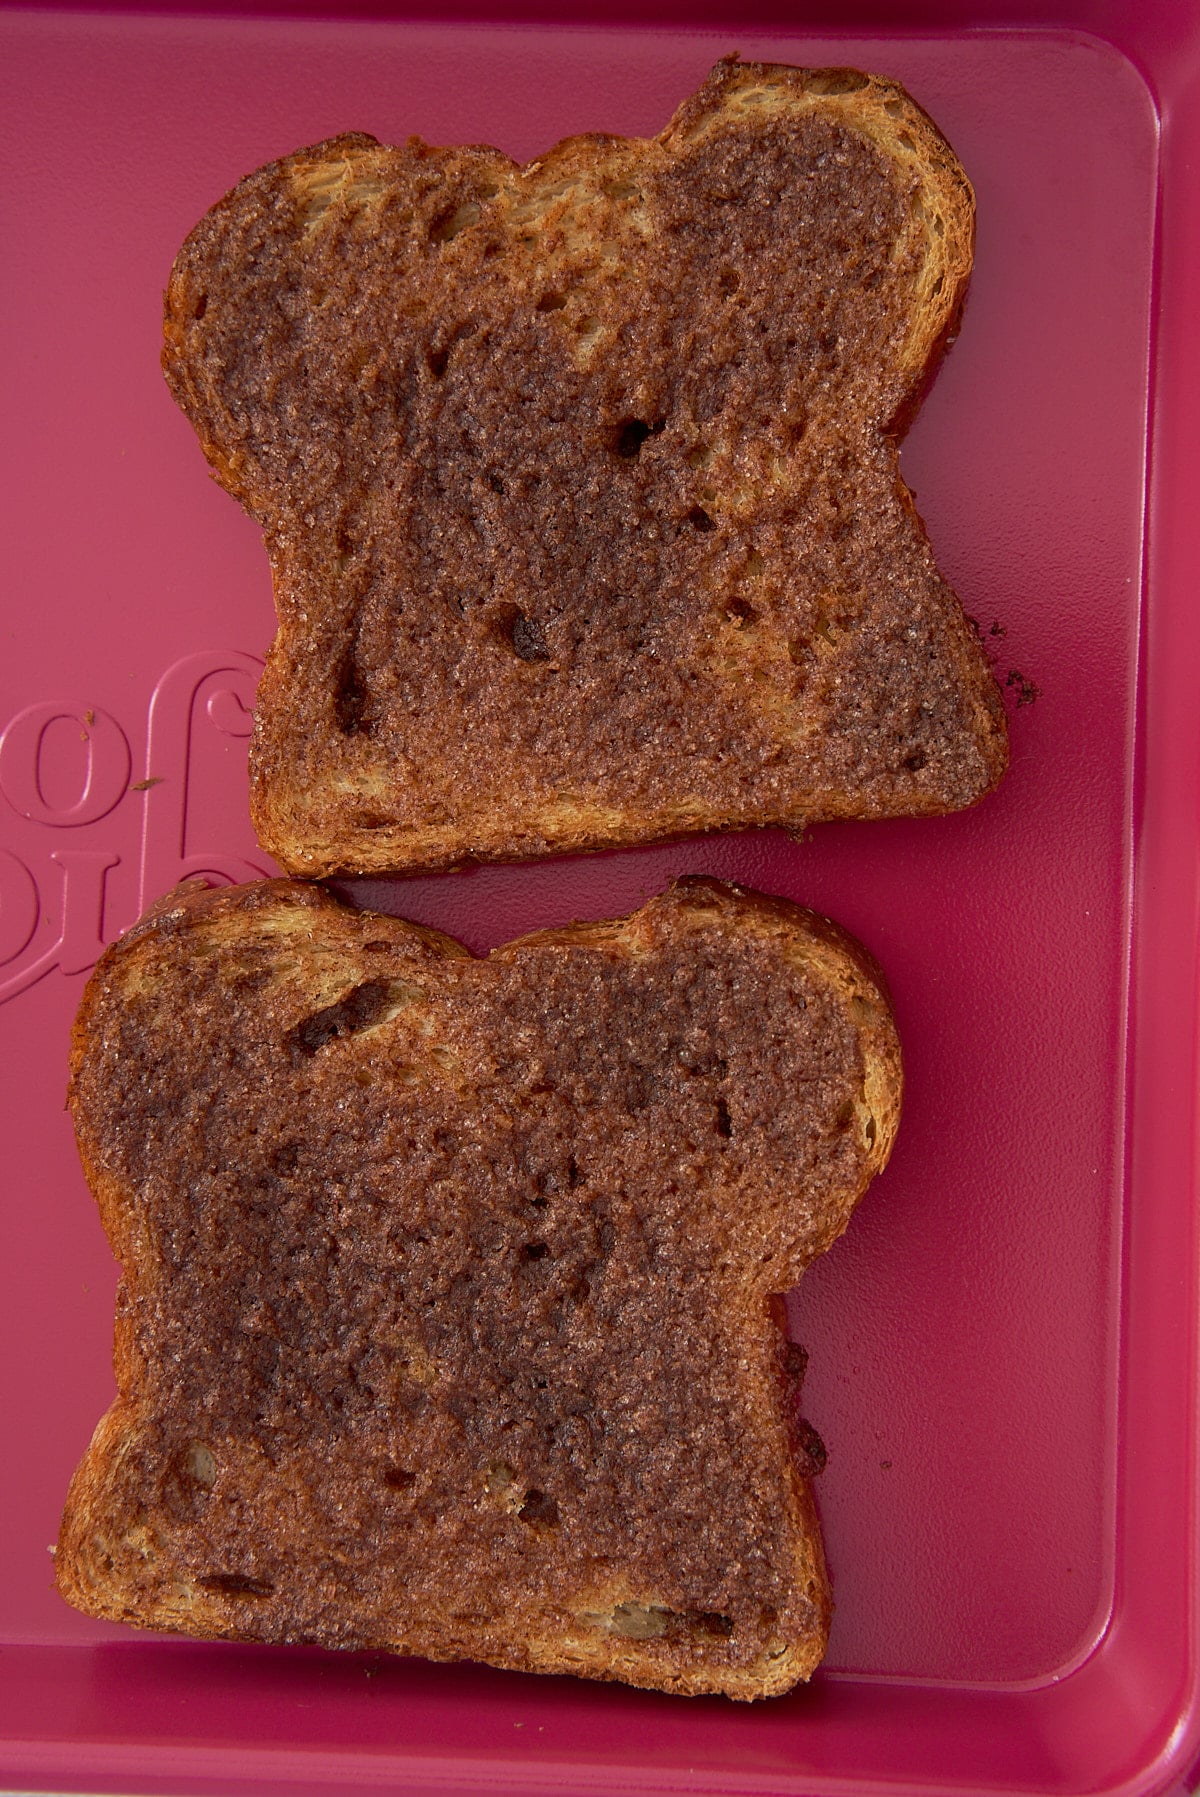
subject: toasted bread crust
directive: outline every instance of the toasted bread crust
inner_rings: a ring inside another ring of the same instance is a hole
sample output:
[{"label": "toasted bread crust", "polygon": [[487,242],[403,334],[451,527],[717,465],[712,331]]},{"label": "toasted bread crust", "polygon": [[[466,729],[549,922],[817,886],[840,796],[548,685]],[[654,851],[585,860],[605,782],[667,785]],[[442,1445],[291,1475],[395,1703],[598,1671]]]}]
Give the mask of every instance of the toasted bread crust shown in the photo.
[{"label": "toasted bread crust", "polygon": [[997,783],[1008,760],[1003,705],[983,651],[936,564],[898,468],[897,443],[960,311],[973,256],[974,204],[969,182],[936,128],[896,83],[851,72],[726,61],[654,139],[576,136],[522,168],[493,148],[384,147],[362,134],[334,138],[249,176],[197,226],[177,258],[166,298],[164,370],[219,479],[264,525],[280,625],[260,690],[251,760],[251,812],[264,847],[296,874],[402,871],[594,848],[756,824],[939,813],[973,803]]},{"label": "toasted bread crust", "polygon": [[55,1565],[62,1595],[94,1616],[211,1637],[363,1646],[745,1698],[782,1692],[814,1670],[828,1635],[829,1595],[810,1485],[795,1443],[797,1376],[773,1301],[838,1234],[892,1147],[902,1079],[893,1019],[875,964],[836,928],[784,902],[688,880],[622,922],[542,932],[475,960],[443,936],[343,906],[318,888],[285,881],[215,892],[182,888],[104,955],[87,988],[72,1042],[71,1104],[84,1165],[122,1272],[115,1343],[118,1396],[72,1480]]}]

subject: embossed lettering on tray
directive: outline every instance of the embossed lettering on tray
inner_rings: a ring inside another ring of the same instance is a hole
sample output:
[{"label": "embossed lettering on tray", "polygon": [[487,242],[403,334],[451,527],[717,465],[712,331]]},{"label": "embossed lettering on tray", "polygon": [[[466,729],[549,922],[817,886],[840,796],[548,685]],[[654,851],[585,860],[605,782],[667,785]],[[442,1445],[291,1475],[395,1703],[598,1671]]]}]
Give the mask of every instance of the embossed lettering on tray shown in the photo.
[{"label": "embossed lettering on tray", "polygon": [[[189,791],[208,732],[234,739],[249,737],[261,659],[238,650],[191,653],[170,665],[155,684],[145,711],[143,771],[134,776],[136,726],[82,697],[36,700],[11,717],[0,732],[0,808],[10,842],[13,814],[25,821],[17,848],[0,841],[0,1002],[15,997],[53,969],[72,975],[90,969],[104,947],[156,898],[187,877],[205,874],[218,881],[254,880],[271,871],[267,860],[249,861],[221,841],[201,842],[189,812]],[[50,732],[77,728],[81,744],[77,790],[65,796],[48,776]],[[136,904],[128,915],[117,915],[107,893],[109,871],[131,861],[138,865]],[[111,841],[81,846],[71,841],[69,831],[111,821]],[[231,817],[244,814],[244,767],[230,790]]]}]

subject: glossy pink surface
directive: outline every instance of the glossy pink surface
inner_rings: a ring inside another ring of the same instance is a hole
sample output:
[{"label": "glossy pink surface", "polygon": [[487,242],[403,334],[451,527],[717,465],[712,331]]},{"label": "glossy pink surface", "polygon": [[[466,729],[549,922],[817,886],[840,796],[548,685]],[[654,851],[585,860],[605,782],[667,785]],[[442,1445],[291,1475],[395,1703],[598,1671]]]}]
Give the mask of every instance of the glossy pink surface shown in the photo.
[{"label": "glossy pink surface", "polygon": [[[587,29],[479,9],[472,23],[0,11],[0,135],[6,143],[1,327],[8,427],[0,439],[7,516],[0,628],[0,1034],[7,1227],[0,1313],[6,1475],[0,1484],[0,1781],[23,1788],[102,1791],[1071,1792],[1179,1790],[1200,1749],[1196,1714],[1197,844],[1200,841],[1200,16],[1194,6],[913,7],[902,23],[927,35],[801,36],[785,12],[664,8],[659,28],[634,28],[617,7]],[[1002,789],[972,815],[925,822],[818,828],[800,845],[769,833],[364,888],[358,896],[438,925],[480,950],[540,925],[630,910],[679,870],[726,874],[818,907],[860,934],[888,971],[907,1054],[909,1102],[896,1155],[836,1251],[817,1264],[791,1303],[797,1335],[811,1351],[806,1408],[831,1450],[820,1496],[838,1606],[828,1667],[809,1690],[748,1710],[565,1682],[306,1651],[239,1650],[139,1637],[90,1623],[60,1604],[50,1585],[49,1544],[69,1474],[110,1395],[114,1272],[61,1109],[70,1018],[101,940],[110,940],[142,905],[189,871],[248,878],[265,866],[245,818],[245,749],[254,679],[273,627],[265,557],[252,526],[208,479],[190,428],[174,410],[157,369],[161,291],[176,247],[200,214],[245,170],[347,127],[389,138],[495,142],[519,157],[585,127],[650,133],[717,56],[855,62],[900,76],[945,129],[975,182],[980,206],[978,257],[963,329],[904,451],[909,480],[944,565],[1009,684],[1014,766]]]}]

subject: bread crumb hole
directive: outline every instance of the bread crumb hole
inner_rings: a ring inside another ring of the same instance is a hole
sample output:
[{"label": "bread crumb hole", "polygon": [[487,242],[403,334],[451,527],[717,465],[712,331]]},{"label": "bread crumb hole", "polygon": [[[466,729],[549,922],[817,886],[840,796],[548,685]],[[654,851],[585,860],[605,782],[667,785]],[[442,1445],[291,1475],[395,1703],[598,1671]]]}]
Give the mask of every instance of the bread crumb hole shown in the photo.
[{"label": "bread crumb hole", "polygon": [[531,1488],[527,1493],[517,1513],[519,1519],[531,1526],[548,1528],[556,1526],[559,1520],[557,1504],[552,1497],[535,1488]]},{"label": "bread crumb hole", "polygon": [[695,506],[688,512],[686,521],[696,529],[702,532],[710,532],[716,528],[715,521],[703,507]]},{"label": "bread crumb hole", "polygon": [[549,659],[549,651],[541,625],[536,621],[519,615],[513,624],[511,636],[513,652],[525,662],[545,661]]},{"label": "bread crumb hole", "polygon": [[563,294],[556,292],[550,292],[540,297],[536,303],[536,311],[540,313],[546,313],[562,309],[566,304],[566,298]]},{"label": "bread crumb hole", "polygon": [[491,1496],[503,1497],[511,1490],[516,1480],[516,1471],[508,1462],[499,1461],[492,1464],[486,1469],[484,1477],[485,1488]]},{"label": "bread crumb hole", "polygon": [[809,93],[835,96],[856,92],[869,85],[869,77],[857,70],[845,68],[832,68],[811,71],[804,85]]},{"label": "bread crumb hole", "polygon": [[911,135],[907,132],[901,132],[897,134],[897,141],[900,145],[911,153],[915,154],[916,150],[916,145]]},{"label": "bread crumb hole", "polygon": [[645,1640],[661,1637],[669,1628],[673,1613],[665,1607],[626,1602],[618,1605],[609,1613],[596,1619],[608,1632],[628,1639]]},{"label": "bread crumb hole", "polygon": [[728,604],[727,614],[738,628],[745,628],[755,623],[756,615],[753,607],[744,598],[736,597]]},{"label": "bread crumb hole", "polygon": [[439,215],[429,230],[430,241],[439,244],[451,241],[465,229],[477,222],[481,215],[481,205],[475,201],[468,201]]},{"label": "bread crumb hole", "polygon": [[389,1462],[384,1467],[382,1473],[383,1482],[390,1488],[396,1490],[409,1490],[415,1482],[416,1474],[412,1471]]},{"label": "bread crumb hole", "polygon": [[724,295],[729,296],[737,292],[740,286],[740,279],[736,271],[728,269],[721,272],[718,281],[719,291]]},{"label": "bread crumb hole", "polygon": [[638,457],[645,442],[652,436],[663,430],[665,421],[650,422],[636,419],[631,419],[624,422],[619,428],[613,448],[617,456],[630,461]]},{"label": "bread crumb hole", "polygon": [[550,660],[550,651],[542,625],[535,619],[529,618],[515,605],[500,606],[493,614],[490,627],[493,637],[510,650],[519,659],[528,664]]},{"label": "bread crumb hole", "polygon": [[266,1597],[272,1595],[275,1586],[272,1581],[237,1573],[215,1572],[200,1576],[197,1582],[205,1589],[220,1595],[240,1597]]},{"label": "bread crumb hole", "polygon": [[590,1627],[629,1640],[654,1640],[670,1634],[686,1633],[713,1639],[727,1639],[734,1633],[733,1619],[726,1614],[708,1611],[675,1611],[665,1606],[625,1601],[606,1611],[582,1613],[577,1620]]},{"label": "bread crumb hole", "polygon": [[371,979],[352,988],[339,1000],[304,1018],[288,1032],[285,1040],[297,1061],[316,1054],[334,1041],[381,1027],[416,999],[424,996],[423,989],[403,980]]},{"label": "bread crumb hole", "polygon": [[216,1482],[217,1470],[215,1458],[206,1444],[194,1440],[189,1447],[187,1457],[188,1470],[194,1480],[206,1489],[211,1489]]}]

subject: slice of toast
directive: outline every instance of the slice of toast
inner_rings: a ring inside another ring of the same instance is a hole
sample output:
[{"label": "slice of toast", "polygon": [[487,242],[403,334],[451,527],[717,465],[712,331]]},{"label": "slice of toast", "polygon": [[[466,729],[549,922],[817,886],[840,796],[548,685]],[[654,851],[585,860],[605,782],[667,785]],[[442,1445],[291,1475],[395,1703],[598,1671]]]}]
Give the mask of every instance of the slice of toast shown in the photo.
[{"label": "slice of toast", "polygon": [[786,1342],[778,1297],[838,1235],[892,1146],[901,1099],[900,1053],[882,980],[866,953],[832,925],[788,903],[692,878],[625,919],[523,937],[478,961],[449,939],[385,916],[349,910],[319,887],[285,881],[214,891],[182,887],[105,954],[87,988],[73,1039],[71,1101],[83,1163],[121,1269],[114,1354],[119,1394],[72,1479],[55,1563],[62,1595],[94,1616],[210,1637],[364,1647],[747,1698],[779,1693],[810,1674],[825,1650],[830,1604],[796,1391],[803,1356]]},{"label": "slice of toast", "polygon": [[846,70],[813,70],[724,60],[655,139],[577,136],[522,168],[494,148],[389,147],[347,134],[250,175],[195,228],[176,260],[166,299],[164,369],[219,479],[264,527],[280,624],[260,690],[251,759],[253,819],[264,847],[291,873],[403,871],[633,843],[697,831],[944,812],[974,803],[1000,780],[1008,755],[1003,705],[981,645],[936,564],[898,466],[898,440],[959,314],[973,254],[974,199],[964,172],[930,120],[896,83]]}]

